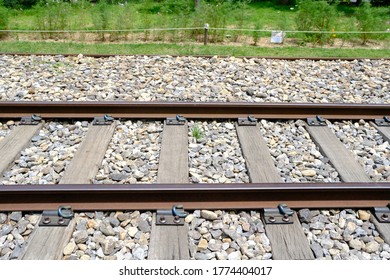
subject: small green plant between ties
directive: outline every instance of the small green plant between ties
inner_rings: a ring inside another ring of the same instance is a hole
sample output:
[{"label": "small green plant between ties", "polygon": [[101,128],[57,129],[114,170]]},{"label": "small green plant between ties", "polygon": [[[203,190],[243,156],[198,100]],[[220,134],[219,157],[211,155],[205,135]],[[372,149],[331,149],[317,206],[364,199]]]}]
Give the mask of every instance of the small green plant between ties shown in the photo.
[{"label": "small green plant between ties", "polygon": [[203,138],[204,135],[202,130],[198,127],[200,126],[195,125],[191,130],[192,137],[194,137],[196,141],[198,141]]}]

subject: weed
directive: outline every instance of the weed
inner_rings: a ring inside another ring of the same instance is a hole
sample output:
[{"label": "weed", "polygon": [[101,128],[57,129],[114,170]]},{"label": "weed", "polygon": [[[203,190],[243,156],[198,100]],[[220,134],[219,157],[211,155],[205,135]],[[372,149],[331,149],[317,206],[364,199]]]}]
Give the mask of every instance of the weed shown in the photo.
[{"label": "weed", "polygon": [[[256,46],[257,46],[258,41],[260,36],[260,32],[258,31],[253,31],[252,37],[253,39],[253,43],[254,41],[253,45]],[[259,30],[261,27],[259,22],[257,22],[255,26],[255,30]]]},{"label": "weed", "polygon": [[97,30],[101,30],[99,33],[99,38],[100,42],[105,40],[105,35],[103,31],[103,30],[107,30],[109,25],[109,21],[112,17],[111,12],[108,7],[110,7],[105,0],[101,0],[95,7],[95,9],[92,16],[94,28]]},{"label": "weed", "polygon": [[372,9],[370,3],[364,2],[356,11],[355,15],[357,20],[358,24],[359,31],[363,31],[364,32],[360,34],[361,41],[363,45],[366,44],[369,39],[373,39],[379,36],[378,35],[378,34],[363,33],[367,31],[377,31],[384,28],[381,24],[381,20],[377,13],[375,13],[373,7]]},{"label": "weed", "polygon": [[[336,13],[334,6],[329,5],[326,1],[304,0],[299,3],[299,10],[296,19],[296,23],[299,31],[331,31],[335,19]],[[326,42],[331,38],[331,34],[317,33],[306,33],[305,35],[306,39],[314,43],[322,44]]]},{"label": "weed", "polygon": [[191,132],[192,137],[194,137],[196,141],[198,141],[203,138],[204,134],[200,127],[197,125],[196,125],[192,127]]},{"label": "weed", "polygon": [[[68,3],[60,2],[59,3],[55,2],[45,3],[45,10],[38,7],[36,8],[37,12],[35,15],[35,19],[38,29],[43,30],[53,31],[58,30],[66,30],[67,26],[70,8]],[[48,33],[42,33],[43,40],[48,37],[52,39],[57,39],[63,35],[53,33],[52,31]]]},{"label": "weed", "polygon": [[71,64],[66,62],[55,62],[49,66],[51,67],[51,68],[53,72],[57,73],[61,73],[65,71],[67,70],[65,69],[69,69],[71,68]]}]

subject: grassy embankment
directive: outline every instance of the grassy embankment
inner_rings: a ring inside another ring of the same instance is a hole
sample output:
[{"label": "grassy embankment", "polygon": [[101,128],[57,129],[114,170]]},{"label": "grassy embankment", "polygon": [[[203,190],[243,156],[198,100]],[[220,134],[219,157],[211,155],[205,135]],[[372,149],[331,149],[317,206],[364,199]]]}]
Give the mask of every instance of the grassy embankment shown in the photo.
[{"label": "grassy embankment", "polygon": [[[390,57],[390,33],[386,35],[370,35],[369,44],[361,47],[361,38],[356,34],[337,34],[319,43],[301,33],[288,33],[288,44],[281,46],[273,46],[268,43],[270,34],[266,32],[219,30],[210,30],[209,46],[202,46],[203,29],[182,31],[172,30],[127,32],[77,33],[8,33],[0,44],[0,52],[50,53],[143,54],[198,55],[272,56],[351,57],[366,57],[371,58]],[[248,4],[244,2],[221,2],[217,5],[203,3],[202,8],[194,11],[193,0],[167,0],[159,1],[147,0],[145,1],[132,1],[124,5],[92,4],[86,1],[80,1],[75,4],[64,3],[39,6],[24,10],[8,10],[8,19],[7,30],[119,30],[154,28],[182,28],[201,27],[206,23],[215,28],[260,29],[297,30],[297,6],[276,5],[268,1],[256,2]],[[330,26],[333,31],[358,31],[357,7],[334,6],[335,15]],[[379,22],[379,26],[372,26],[373,30],[384,30],[387,26],[389,7],[380,7],[373,10]]]}]

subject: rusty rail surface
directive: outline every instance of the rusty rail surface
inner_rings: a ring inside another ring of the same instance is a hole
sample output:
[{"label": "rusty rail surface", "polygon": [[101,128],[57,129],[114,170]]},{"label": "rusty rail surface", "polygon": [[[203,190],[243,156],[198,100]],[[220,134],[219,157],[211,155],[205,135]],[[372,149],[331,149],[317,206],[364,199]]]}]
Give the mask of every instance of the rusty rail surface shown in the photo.
[{"label": "rusty rail surface", "polygon": [[[283,202],[292,207],[374,207],[387,205],[390,200],[390,182],[388,183],[284,183],[272,184],[268,183],[256,184],[183,184],[175,185],[153,184],[111,185],[0,185],[0,210],[39,210],[56,208],[60,205],[71,205],[75,210],[118,209],[146,209],[169,208],[174,204],[183,204],[186,209],[206,208],[211,209],[254,209],[275,206]],[[215,119],[234,118],[252,115],[258,118],[275,119],[301,119],[318,115],[328,119],[372,119],[390,115],[390,104],[336,104],[266,103],[237,103],[133,102],[113,102],[0,102],[0,118],[17,118],[34,114],[40,115],[44,118],[85,119],[108,114],[116,118],[156,119],[170,117],[180,114],[187,118],[204,119]]]},{"label": "rusty rail surface", "polygon": [[243,117],[253,114],[256,118],[277,119],[299,119],[313,117],[319,115],[327,119],[368,119],[381,118],[390,115],[390,104],[360,104],[338,103],[269,103],[229,102],[133,102],[113,101],[91,102],[17,102],[4,101],[0,103],[0,118],[17,118],[34,114],[40,115],[44,118],[56,118],[79,119],[91,118],[108,114],[115,118],[125,118],[154,119],[172,117],[178,114],[182,115],[187,118],[200,119],[225,119]]},{"label": "rusty rail surface", "polygon": [[39,210],[56,208],[60,205],[71,205],[74,210],[104,210],[127,209],[150,210],[161,208],[171,208],[173,204],[181,204],[187,209],[257,209],[267,207],[275,207],[282,202],[293,208],[310,207],[320,208],[337,207],[383,207],[390,202],[390,183],[274,183],[236,184],[166,184],[100,185],[24,185],[0,186],[0,211],[25,210]]}]

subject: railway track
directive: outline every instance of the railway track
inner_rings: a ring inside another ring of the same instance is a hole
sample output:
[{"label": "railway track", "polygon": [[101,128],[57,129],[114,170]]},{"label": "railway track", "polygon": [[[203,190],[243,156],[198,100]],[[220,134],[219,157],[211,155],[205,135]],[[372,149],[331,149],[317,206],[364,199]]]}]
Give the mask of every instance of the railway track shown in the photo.
[{"label": "railway track", "polygon": [[[378,258],[386,258],[389,244],[389,224],[378,222],[389,214],[383,213],[390,200],[389,140],[390,130],[387,117],[390,111],[390,105],[343,104],[200,103],[95,102],[0,102],[0,116],[6,124],[0,146],[0,170],[3,176],[0,180],[0,210],[13,212],[55,209],[62,205],[69,205],[77,214],[68,226],[60,229],[52,228],[55,242],[61,242],[60,250],[53,253],[36,247],[48,229],[42,226],[36,229],[29,246],[21,246],[16,258],[91,258],[113,259],[120,242],[123,246],[119,255],[124,258],[130,252],[131,258],[162,259],[166,258],[199,259],[273,258],[278,259],[349,258],[348,252],[362,250],[361,259],[377,254]],[[156,222],[167,223],[172,212],[182,213],[181,207],[173,211],[172,206],[181,204],[192,213],[185,218],[185,226],[158,226]],[[154,214],[155,209],[168,209],[163,218]],[[360,139],[367,147],[362,148],[350,139]],[[333,236],[320,241],[316,237],[327,233]],[[341,231],[325,226],[336,222]],[[35,169],[38,164],[46,164],[45,171]],[[238,209],[234,214],[217,209]],[[94,235],[97,230],[104,233],[101,239]],[[9,224],[20,225],[7,216]],[[28,216],[23,220],[30,220],[36,221],[35,216]],[[293,140],[282,138],[287,132]],[[298,214],[290,212],[290,208],[300,210]],[[69,143],[61,144],[65,138],[72,139]],[[281,224],[274,223],[281,214]],[[347,235],[346,239],[340,240],[338,235]],[[372,164],[366,155],[374,157]],[[47,135],[54,135],[54,139],[48,140]],[[92,249],[90,243],[99,244]],[[221,250],[225,245],[231,250]],[[129,150],[124,154],[122,148]],[[360,211],[346,210],[352,208]]]},{"label": "railway track", "polygon": [[[0,212],[0,259],[104,259],[108,260],[159,259],[242,260],[251,259],[390,259],[390,231],[388,223],[382,223],[387,217],[389,198],[389,127],[375,124],[375,118],[386,124],[385,116],[389,116],[389,89],[388,59],[377,60],[332,58],[241,58],[201,56],[197,57],[165,56],[55,55],[1,54],[0,59]],[[167,118],[175,119],[178,114],[186,118],[184,125],[167,125]],[[95,116],[103,124],[106,113],[115,119],[105,125],[92,125]],[[325,119],[325,125],[312,126],[307,118],[322,120],[318,115]],[[36,125],[27,125],[34,113],[41,116]],[[67,224],[68,209],[63,205],[70,205],[74,215]],[[243,118],[252,125],[240,126],[237,118]],[[172,221],[184,211],[188,216]]]}]

